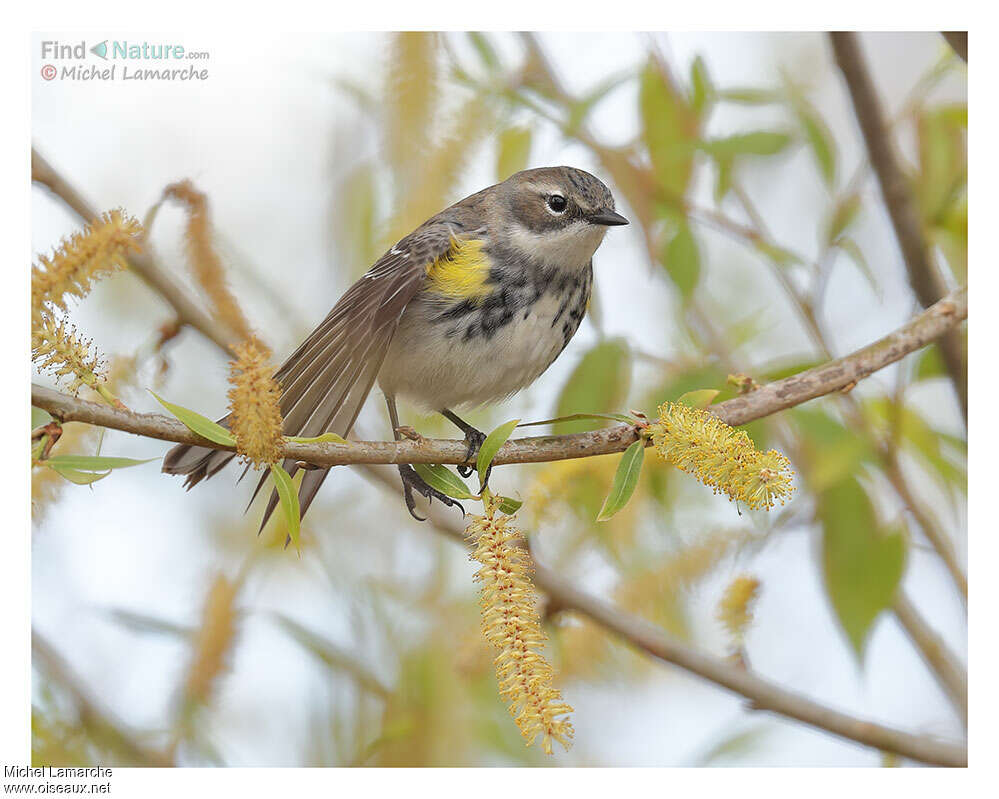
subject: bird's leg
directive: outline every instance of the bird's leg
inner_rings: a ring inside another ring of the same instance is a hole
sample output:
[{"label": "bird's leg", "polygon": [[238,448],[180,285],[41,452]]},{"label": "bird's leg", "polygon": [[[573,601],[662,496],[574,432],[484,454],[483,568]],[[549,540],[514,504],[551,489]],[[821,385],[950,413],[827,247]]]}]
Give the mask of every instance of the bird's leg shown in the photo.
[{"label": "bird's leg", "polygon": [[[441,414],[459,428],[465,435],[465,440],[467,447],[465,457],[466,463],[458,466],[457,470],[462,477],[467,477],[471,475],[474,468],[474,459],[485,440],[486,435],[463,420],[450,410],[446,408],[441,410]],[[488,481],[488,471],[483,486]],[[489,471],[491,472],[491,465]]]},{"label": "bird's leg", "polygon": [[[464,516],[464,510],[461,504],[427,484],[410,464],[399,464],[398,468],[403,486],[406,505],[412,517],[419,521],[426,521],[425,517],[418,516],[415,510],[414,489],[430,502],[435,498],[449,507],[458,507]],[[399,419],[394,396],[386,395],[386,402],[395,441],[401,440]]]}]

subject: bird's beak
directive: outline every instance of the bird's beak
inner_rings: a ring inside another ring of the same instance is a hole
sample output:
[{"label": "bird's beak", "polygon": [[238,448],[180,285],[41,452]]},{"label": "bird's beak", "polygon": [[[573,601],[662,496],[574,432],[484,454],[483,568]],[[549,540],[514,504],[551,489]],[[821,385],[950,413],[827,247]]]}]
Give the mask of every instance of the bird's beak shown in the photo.
[{"label": "bird's beak", "polygon": [[629,221],[623,216],[613,211],[602,211],[588,216],[587,221],[593,224],[609,226],[629,225]]}]

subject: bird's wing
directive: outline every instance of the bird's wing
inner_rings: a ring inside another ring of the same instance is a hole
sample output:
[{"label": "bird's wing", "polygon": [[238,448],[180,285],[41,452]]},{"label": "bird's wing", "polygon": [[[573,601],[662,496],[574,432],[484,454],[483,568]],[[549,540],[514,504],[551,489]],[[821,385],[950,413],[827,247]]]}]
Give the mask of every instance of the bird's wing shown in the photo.
[{"label": "bird's wing", "polygon": [[[316,330],[296,349],[274,375],[282,391],[280,402],[285,435],[311,437],[330,432],[347,437],[372,387],[405,308],[424,284],[428,267],[450,251],[457,230],[445,220],[428,222],[391,248],[341,298]],[[164,471],[188,475],[188,488],[219,471],[232,457],[232,453],[182,445],[171,450],[164,462]],[[303,517],[329,470],[307,470],[298,493]],[[267,521],[279,499],[273,490],[262,523]],[[293,461],[285,460],[284,467],[292,476],[298,470]],[[254,498],[266,478],[266,472],[254,492]]]}]

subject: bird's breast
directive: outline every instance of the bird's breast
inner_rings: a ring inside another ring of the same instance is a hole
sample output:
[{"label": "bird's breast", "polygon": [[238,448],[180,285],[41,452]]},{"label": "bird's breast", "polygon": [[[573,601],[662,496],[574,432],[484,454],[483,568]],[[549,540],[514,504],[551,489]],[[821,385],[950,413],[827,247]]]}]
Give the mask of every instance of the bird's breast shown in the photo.
[{"label": "bird's breast", "polygon": [[476,405],[507,397],[530,384],[551,365],[572,338],[585,314],[592,286],[592,270],[588,267],[569,273],[555,273],[538,280],[505,280],[493,285],[490,293],[479,300],[441,301],[440,297],[422,296],[407,308],[378,379],[386,393],[399,394],[431,409]]}]

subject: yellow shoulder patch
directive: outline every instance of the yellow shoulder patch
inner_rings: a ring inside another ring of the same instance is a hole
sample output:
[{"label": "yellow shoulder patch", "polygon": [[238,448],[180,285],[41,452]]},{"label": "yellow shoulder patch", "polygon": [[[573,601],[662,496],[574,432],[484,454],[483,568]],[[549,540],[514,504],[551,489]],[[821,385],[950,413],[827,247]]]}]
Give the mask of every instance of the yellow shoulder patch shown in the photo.
[{"label": "yellow shoulder patch", "polygon": [[447,298],[480,300],[492,291],[487,285],[490,269],[489,258],[484,251],[484,242],[477,239],[460,241],[455,240],[448,254],[428,265],[426,269],[428,291]]}]

